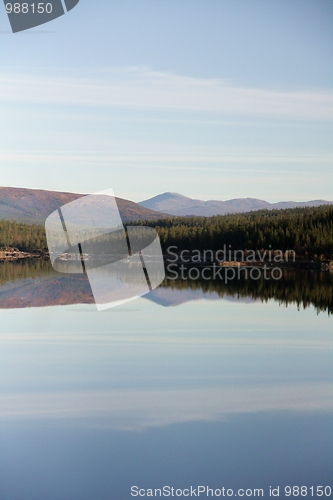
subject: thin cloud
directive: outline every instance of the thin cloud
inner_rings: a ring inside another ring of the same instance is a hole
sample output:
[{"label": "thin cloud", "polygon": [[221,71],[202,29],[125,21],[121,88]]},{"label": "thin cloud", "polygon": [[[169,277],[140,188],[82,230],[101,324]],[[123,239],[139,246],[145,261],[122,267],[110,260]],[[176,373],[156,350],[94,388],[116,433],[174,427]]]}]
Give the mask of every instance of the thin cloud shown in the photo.
[{"label": "thin cloud", "polygon": [[278,91],[238,87],[226,80],[193,78],[170,73],[153,71],[145,68],[123,68],[98,73],[98,78],[84,77],[44,77],[24,75],[5,75],[0,78],[0,95],[2,100],[15,102],[101,107],[149,110],[165,110],[214,113],[229,116],[249,116],[327,121],[333,119],[333,93],[316,91]]},{"label": "thin cloud", "polygon": [[[206,162],[220,164],[261,164],[265,165],[276,164],[293,164],[302,166],[305,164],[314,164],[331,165],[333,159],[332,155],[324,154],[309,155],[295,154],[275,155],[243,154],[239,155],[229,154],[194,154],[186,153],[170,154],[161,152],[157,155],[156,152],[150,154],[136,153],[131,154],[113,153],[107,153],[103,154],[96,152],[85,153],[84,155],[78,152],[60,154],[52,152],[43,152],[39,153],[5,151],[0,153],[0,161],[9,162],[27,163],[29,162],[46,164],[44,163],[77,162],[87,164],[95,163],[102,164],[118,163],[131,165],[135,163],[143,163],[147,168],[151,164],[154,169],[159,164],[167,164],[168,168],[173,162],[181,162],[182,164],[176,165],[177,168],[189,169],[195,169],[192,163]],[[206,163],[204,167],[197,168],[206,170],[208,168]],[[190,166],[185,166],[183,163],[190,163]]]}]

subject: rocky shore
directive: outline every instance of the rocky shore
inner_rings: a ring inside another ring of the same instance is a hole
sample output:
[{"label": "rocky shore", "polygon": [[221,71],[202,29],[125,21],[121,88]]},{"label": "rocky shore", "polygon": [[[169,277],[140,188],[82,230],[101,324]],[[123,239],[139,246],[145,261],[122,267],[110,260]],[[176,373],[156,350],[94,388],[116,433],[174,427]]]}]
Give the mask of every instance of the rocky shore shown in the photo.
[{"label": "rocky shore", "polygon": [[10,248],[6,248],[0,249],[0,261],[4,260],[9,261],[14,261],[22,259],[48,258],[49,256],[48,252],[41,252],[43,251],[36,252],[30,253],[32,252],[24,252],[16,248],[8,247]]},{"label": "rocky shore", "polygon": [[[182,265],[188,268],[193,267],[202,267],[213,264],[224,267],[271,267],[273,266],[283,268],[306,269],[310,270],[329,271],[333,272],[333,260],[325,260],[323,261],[298,258],[294,261],[289,261],[275,262],[258,260],[249,262],[247,261],[219,261],[216,259],[209,261],[202,260],[198,262],[187,261],[186,264],[178,255],[178,259],[169,260],[169,255],[163,255],[164,261],[166,266],[172,264],[178,266]],[[49,252],[41,250],[37,252],[26,252],[19,250],[16,248],[9,247],[0,249],[0,261],[14,261],[26,259],[49,259]],[[62,259],[64,261],[75,261],[79,260],[77,254],[63,254]]]}]

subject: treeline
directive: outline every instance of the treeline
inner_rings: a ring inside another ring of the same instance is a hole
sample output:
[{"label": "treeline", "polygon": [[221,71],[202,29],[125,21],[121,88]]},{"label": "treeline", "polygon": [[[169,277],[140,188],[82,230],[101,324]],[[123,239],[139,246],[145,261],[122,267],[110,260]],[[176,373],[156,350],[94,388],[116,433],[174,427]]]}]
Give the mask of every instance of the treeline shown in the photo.
[{"label": "treeline", "polygon": [[[232,249],[253,250],[295,250],[298,256],[306,258],[333,258],[333,205],[327,205],[318,207],[311,207],[269,211],[265,210],[242,214],[208,217],[178,217],[153,221],[141,221],[128,223],[128,225],[146,225],[157,229],[164,252],[170,246],[177,246],[179,250],[186,249],[211,250],[215,251],[223,248],[224,245],[230,245]],[[0,248],[9,247],[15,247],[22,251],[30,252],[47,250],[45,231],[43,226],[22,224],[1,220],[0,225]]]},{"label": "treeline", "polygon": [[26,252],[47,251],[47,244],[44,226],[37,225],[35,224],[31,225],[3,220],[0,220],[0,249],[7,248],[16,248],[21,251]]},{"label": "treeline", "polygon": [[259,250],[271,248],[275,250],[295,250],[297,255],[306,258],[320,257],[333,258],[333,205],[279,210],[265,210],[242,214],[235,214],[223,216],[203,217],[180,217],[155,221],[141,221],[136,224],[148,225],[157,229],[164,250],[171,245],[177,246],[179,250],[186,249],[197,249],[201,251],[208,249],[215,250],[223,249],[223,245],[231,245],[232,249],[251,250]]}]

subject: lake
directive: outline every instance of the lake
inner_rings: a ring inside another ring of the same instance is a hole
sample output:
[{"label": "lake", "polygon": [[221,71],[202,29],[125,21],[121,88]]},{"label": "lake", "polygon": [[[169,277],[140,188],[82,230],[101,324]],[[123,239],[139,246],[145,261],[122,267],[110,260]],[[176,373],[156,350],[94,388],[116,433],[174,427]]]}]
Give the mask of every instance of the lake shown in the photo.
[{"label": "lake", "polygon": [[0,262],[0,385],[0,498],[4,500],[120,500],[165,496],[210,498],[220,496],[256,496],[285,498],[300,496],[331,498],[333,489],[333,319],[333,274],[305,271],[287,271],[280,281],[244,280],[230,283],[168,280],[150,294],[120,307],[97,312],[85,277],[56,274],[45,261],[16,263]]}]

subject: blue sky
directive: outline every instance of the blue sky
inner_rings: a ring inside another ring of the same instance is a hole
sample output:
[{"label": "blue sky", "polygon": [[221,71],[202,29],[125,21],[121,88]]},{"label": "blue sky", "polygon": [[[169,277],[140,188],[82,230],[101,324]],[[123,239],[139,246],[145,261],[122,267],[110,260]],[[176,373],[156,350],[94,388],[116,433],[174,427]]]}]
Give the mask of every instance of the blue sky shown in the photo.
[{"label": "blue sky", "polygon": [[12,34],[4,7],[0,11],[1,72],[0,77],[1,135],[1,185],[89,193],[112,187],[116,195],[139,201],[167,190],[202,199],[227,199],[239,197],[255,197],[273,201],[286,200],[333,199],[332,136],[333,101],[332,81],[333,67],[333,4],[331,0],[134,0],[118,2],[82,0],[70,13],[50,23],[22,33]]}]

